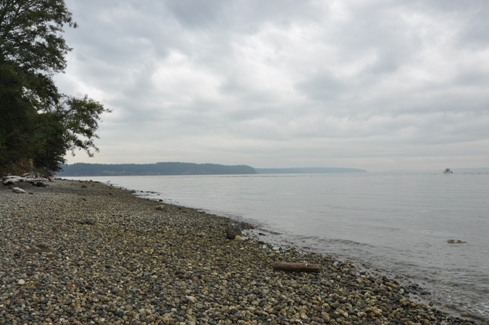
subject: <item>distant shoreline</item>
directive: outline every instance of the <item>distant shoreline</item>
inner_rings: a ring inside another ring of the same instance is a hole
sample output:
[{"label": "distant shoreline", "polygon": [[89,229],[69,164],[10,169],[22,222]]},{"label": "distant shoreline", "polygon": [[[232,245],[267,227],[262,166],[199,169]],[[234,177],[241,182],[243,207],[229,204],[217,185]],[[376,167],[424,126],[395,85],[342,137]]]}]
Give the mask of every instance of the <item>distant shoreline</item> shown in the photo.
[{"label": "distant shoreline", "polygon": [[313,174],[334,173],[367,173],[367,171],[362,169],[350,168],[326,167],[304,167],[300,168],[255,168],[258,174]]},{"label": "distant shoreline", "polygon": [[245,165],[231,165],[233,166],[214,164],[202,164],[175,162],[161,162],[153,164],[97,164],[77,163],[70,165],[62,165],[62,170],[55,175],[60,177],[75,176],[134,176],[167,175],[230,175],[263,174],[310,174],[315,173],[319,174],[328,173],[367,173],[367,170],[352,168],[324,167],[281,168],[255,168]]}]

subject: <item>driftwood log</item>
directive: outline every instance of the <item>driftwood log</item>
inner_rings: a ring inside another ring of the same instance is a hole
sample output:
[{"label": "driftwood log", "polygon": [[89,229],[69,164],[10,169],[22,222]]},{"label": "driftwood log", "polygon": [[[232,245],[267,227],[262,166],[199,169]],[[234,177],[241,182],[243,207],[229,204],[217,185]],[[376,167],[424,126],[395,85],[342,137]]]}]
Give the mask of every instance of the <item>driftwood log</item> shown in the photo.
[{"label": "driftwood log", "polygon": [[293,263],[283,262],[273,263],[273,269],[275,270],[279,270],[295,272],[314,272],[319,273],[321,270],[320,265],[316,264],[302,263]]}]

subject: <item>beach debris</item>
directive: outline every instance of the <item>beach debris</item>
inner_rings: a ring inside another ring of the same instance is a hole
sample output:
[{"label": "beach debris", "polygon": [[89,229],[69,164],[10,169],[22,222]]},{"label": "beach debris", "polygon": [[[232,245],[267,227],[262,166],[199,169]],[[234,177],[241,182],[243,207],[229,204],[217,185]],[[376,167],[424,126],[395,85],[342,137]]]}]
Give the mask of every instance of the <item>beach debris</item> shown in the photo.
[{"label": "beach debris", "polygon": [[452,244],[463,244],[467,242],[460,240],[451,239],[447,241],[447,243]]},{"label": "beach debris", "polygon": [[18,176],[7,176],[3,178],[3,184],[6,185],[11,185],[16,184],[16,183],[25,181],[25,178]]},{"label": "beach debris", "polygon": [[26,191],[21,188],[18,187],[14,187],[12,188],[13,192],[21,194],[22,193],[26,193]]},{"label": "beach debris", "polygon": [[29,254],[33,254],[42,253],[42,252],[47,253],[51,252],[51,250],[48,246],[41,244],[40,244],[35,247],[27,249],[25,252]]},{"label": "beach debris", "polygon": [[46,187],[49,186],[41,181],[33,181],[30,183],[34,186],[39,187]]},{"label": "beach debris", "polygon": [[33,174],[25,174],[22,176],[18,176],[12,175],[6,176],[2,178],[2,181],[4,185],[14,185],[18,183],[25,182],[31,183],[32,184],[36,186],[44,186],[42,185],[37,185],[40,181],[41,183],[46,182],[52,182],[52,178],[43,178]]},{"label": "beach debris", "polygon": [[236,223],[232,223],[227,225],[225,230],[226,234],[226,238],[229,239],[234,240],[238,235],[242,235],[241,229],[240,229],[239,225],[235,224]]},{"label": "beach debris", "polygon": [[301,263],[278,262],[273,264],[273,269],[275,270],[279,270],[295,272],[313,272],[318,273],[322,270],[321,269],[320,265],[316,264],[302,263]]}]

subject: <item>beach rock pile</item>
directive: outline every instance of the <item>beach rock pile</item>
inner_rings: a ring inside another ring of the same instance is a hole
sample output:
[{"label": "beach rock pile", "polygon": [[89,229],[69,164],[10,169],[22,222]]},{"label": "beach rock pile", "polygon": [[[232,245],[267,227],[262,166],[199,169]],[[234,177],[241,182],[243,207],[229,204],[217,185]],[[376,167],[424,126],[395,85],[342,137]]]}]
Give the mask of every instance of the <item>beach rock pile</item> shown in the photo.
[{"label": "beach rock pile", "polygon": [[[451,316],[429,305],[411,299],[400,284],[387,278],[359,271],[348,261],[340,262],[329,256],[302,253],[294,249],[275,250],[269,245],[254,239],[230,240],[226,230],[239,227],[243,239],[251,225],[204,213],[200,211],[133,197],[130,192],[94,182],[57,180],[48,187],[33,187],[33,195],[17,195],[5,186],[0,189],[0,324],[173,324],[186,325],[209,324],[417,324],[477,324],[474,320]],[[309,273],[274,271],[271,265],[281,261],[314,263],[321,266],[321,273]]]}]

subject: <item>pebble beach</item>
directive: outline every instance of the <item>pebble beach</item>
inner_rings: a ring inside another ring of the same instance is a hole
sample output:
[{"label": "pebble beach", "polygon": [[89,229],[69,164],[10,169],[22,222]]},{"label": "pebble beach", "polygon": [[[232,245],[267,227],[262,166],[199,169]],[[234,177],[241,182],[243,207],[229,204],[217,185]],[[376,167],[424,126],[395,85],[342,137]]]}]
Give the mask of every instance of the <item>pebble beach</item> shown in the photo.
[{"label": "pebble beach", "polygon": [[[205,213],[201,211],[135,197],[130,191],[96,182],[57,179],[44,188],[25,183],[16,184],[27,193],[15,193],[10,186],[0,185],[0,324],[170,324],[187,325],[210,324],[423,324],[483,324],[465,315],[448,314],[431,303],[415,299],[412,294],[417,288],[407,288],[394,280],[357,268],[350,261],[338,261],[331,256],[302,252],[292,248],[277,249],[246,232],[252,225]],[[318,273],[275,271],[272,266],[278,262],[318,264],[322,270]],[[245,234],[233,240],[227,239],[225,229],[231,224],[238,224]]]}]

